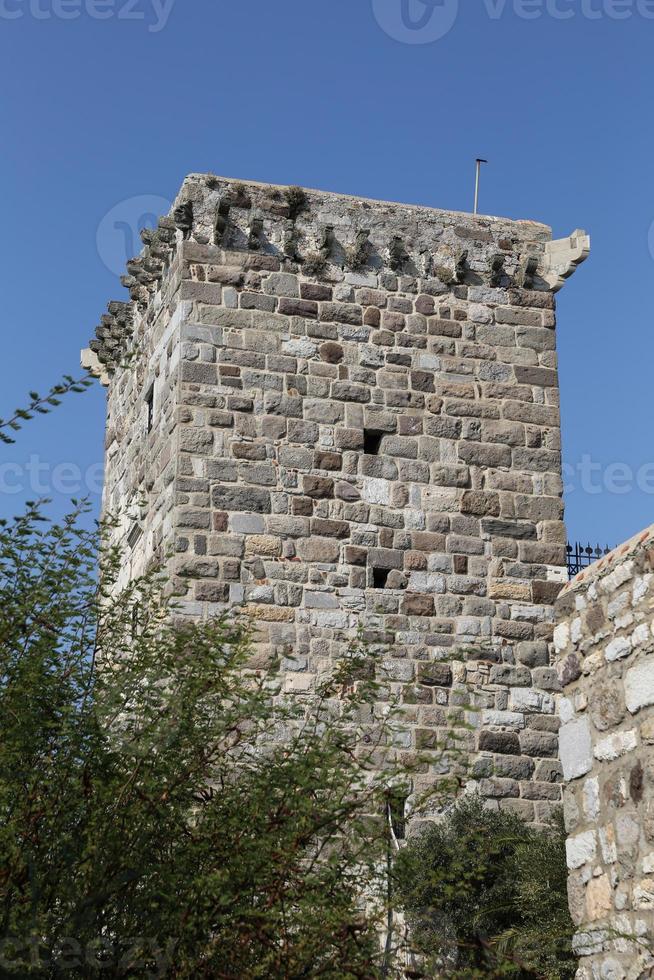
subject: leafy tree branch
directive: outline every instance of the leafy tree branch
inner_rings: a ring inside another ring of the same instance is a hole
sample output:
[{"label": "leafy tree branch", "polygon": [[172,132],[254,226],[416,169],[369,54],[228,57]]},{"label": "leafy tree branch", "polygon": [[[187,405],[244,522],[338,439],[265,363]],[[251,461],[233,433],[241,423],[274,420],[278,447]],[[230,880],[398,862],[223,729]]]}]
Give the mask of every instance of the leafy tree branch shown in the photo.
[{"label": "leafy tree branch", "polygon": [[8,419],[0,418],[0,442],[7,444],[12,444],[16,441],[7,433],[20,431],[26,421],[30,421],[37,415],[45,415],[50,413],[53,408],[59,406],[63,397],[71,393],[82,393],[93,384],[93,377],[88,373],[77,380],[69,375],[64,375],[62,381],[52,387],[47,395],[41,395],[35,391],[29,391],[29,402],[27,407],[15,409],[14,414]]}]

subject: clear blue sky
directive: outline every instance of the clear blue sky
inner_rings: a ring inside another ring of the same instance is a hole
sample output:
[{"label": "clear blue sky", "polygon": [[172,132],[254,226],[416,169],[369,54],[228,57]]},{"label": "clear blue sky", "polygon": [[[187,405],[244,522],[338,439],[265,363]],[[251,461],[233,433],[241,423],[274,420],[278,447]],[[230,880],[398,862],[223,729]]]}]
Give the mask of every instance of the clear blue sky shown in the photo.
[{"label": "clear blue sky", "polygon": [[[173,0],[101,0],[0,0],[1,123],[3,340],[0,415],[6,415],[30,388],[46,388],[64,372],[77,372],[79,349],[86,344],[109,298],[125,298],[113,268],[130,235],[109,229],[174,196],[185,173],[203,171],[470,211],[474,158],[488,157],[480,208],[485,213],[542,220],[552,225],[557,237],[583,226],[593,235],[593,255],[559,296],[559,335],[565,464],[571,471],[566,513],[570,535],[615,544],[654,520],[654,465],[637,475],[654,459],[652,436],[652,286],[654,262],[648,246],[654,205],[652,109],[654,4],[648,0],[431,0],[428,8],[419,0]],[[49,419],[34,421],[13,450],[0,450],[2,488],[0,514],[15,513],[32,493],[7,493],[8,485],[31,482],[25,470],[34,455],[45,485],[54,483],[57,509],[76,482],[75,472],[53,468],[69,463],[83,474],[102,459],[104,396],[98,385],[90,394],[76,396]],[[633,489],[615,494],[625,484],[613,463],[631,467]],[[600,468],[582,476],[584,457]]]}]

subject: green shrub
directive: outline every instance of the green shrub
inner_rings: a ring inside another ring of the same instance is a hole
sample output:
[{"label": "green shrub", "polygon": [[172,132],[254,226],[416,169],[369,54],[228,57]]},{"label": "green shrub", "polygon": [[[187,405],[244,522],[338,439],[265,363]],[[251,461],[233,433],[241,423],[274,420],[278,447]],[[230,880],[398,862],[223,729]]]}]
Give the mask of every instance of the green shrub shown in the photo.
[{"label": "green shrub", "polygon": [[306,192],[300,186],[292,186],[287,188],[284,193],[289,210],[289,217],[294,221],[308,206],[308,198]]},{"label": "green shrub", "polygon": [[326,273],[328,265],[326,258],[319,252],[312,252],[307,254],[304,260],[302,270],[305,275],[316,278],[323,278]]},{"label": "green shrub", "polygon": [[480,797],[470,795],[456,804],[439,824],[432,825],[410,841],[398,858],[395,874],[397,895],[410,927],[412,944],[422,961],[425,976],[470,978],[496,976],[561,980],[575,976],[576,962],[570,946],[574,929],[569,915],[566,888],[565,836],[560,815],[547,831],[534,830],[513,814],[488,809]]}]

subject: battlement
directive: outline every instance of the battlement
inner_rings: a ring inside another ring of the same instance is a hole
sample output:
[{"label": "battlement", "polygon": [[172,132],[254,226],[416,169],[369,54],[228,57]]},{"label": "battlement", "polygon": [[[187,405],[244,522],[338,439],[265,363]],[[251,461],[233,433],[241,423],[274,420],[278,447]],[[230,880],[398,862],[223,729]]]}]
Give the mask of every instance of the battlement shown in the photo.
[{"label": "battlement", "polygon": [[[315,190],[247,182],[196,174],[186,177],[170,215],[160,218],[157,229],[144,229],[142,254],[128,261],[122,283],[130,292],[131,303],[110,301],[84,360],[105,382],[128,348],[136,317],[145,313],[174,269],[174,261],[181,251],[182,260],[224,264],[228,252],[269,258],[268,271],[291,267],[327,281],[338,281],[343,271],[396,274],[417,280],[426,294],[438,295],[455,285],[556,291],[589,253],[589,241],[584,232],[574,232],[570,238],[552,243],[550,227],[531,221],[477,216],[413,205],[384,202]],[[241,282],[256,264],[242,263]]]}]

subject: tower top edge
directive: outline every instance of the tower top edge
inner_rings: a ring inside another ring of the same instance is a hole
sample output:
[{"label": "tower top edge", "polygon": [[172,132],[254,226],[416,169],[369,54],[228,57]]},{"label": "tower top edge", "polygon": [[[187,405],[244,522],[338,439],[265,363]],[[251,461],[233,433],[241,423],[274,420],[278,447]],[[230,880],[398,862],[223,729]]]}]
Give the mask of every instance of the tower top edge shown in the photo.
[{"label": "tower top edge", "polygon": [[[436,218],[457,218],[472,222],[482,227],[488,224],[517,226],[523,230],[525,240],[531,240],[547,242],[552,239],[552,227],[545,223],[530,219],[480,214],[452,209],[440,208],[427,204],[409,203],[396,200],[392,201],[319,188],[296,185],[313,201],[319,203],[321,199],[326,203],[334,203],[341,202],[345,206],[361,205],[380,210],[402,210]],[[224,187],[239,185],[264,192],[269,191],[285,192],[295,185],[282,184],[252,180],[231,176],[194,172],[187,175],[182,184],[175,203],[185,200],[191,188],[206,185],[208,180]]]}]

